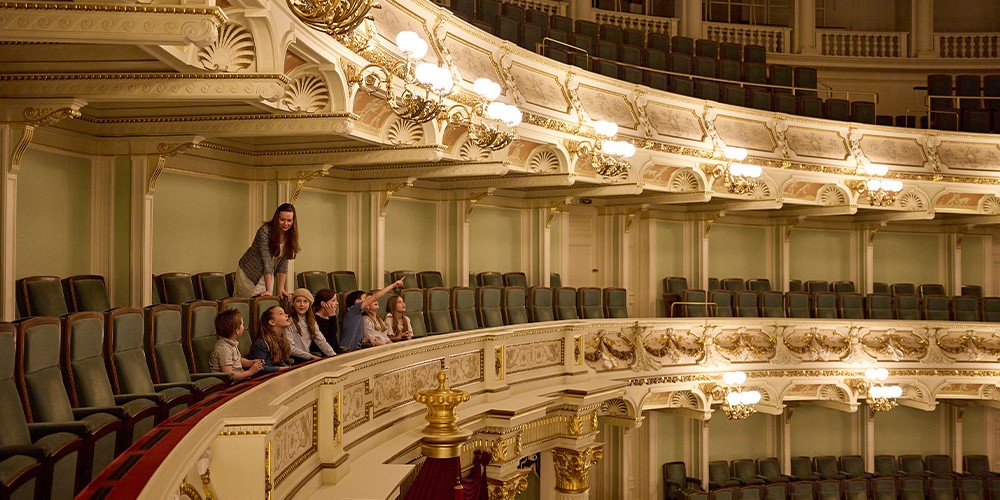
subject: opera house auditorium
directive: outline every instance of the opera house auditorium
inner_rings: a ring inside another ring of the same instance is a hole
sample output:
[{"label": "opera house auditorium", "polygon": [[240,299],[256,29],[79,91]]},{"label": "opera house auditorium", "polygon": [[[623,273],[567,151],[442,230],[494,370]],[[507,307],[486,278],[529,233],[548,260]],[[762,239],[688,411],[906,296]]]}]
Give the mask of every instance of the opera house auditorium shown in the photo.
[{"label": "opera house auditorium", "polygon": [[[0,499],[672,500],[935,499],[1000,500],[1000,404],[1000,2],[979,0],[0,0]],[[311,326],[314,354],[284,336],[314,315],[340,336],[327,343]],[[414,338],[387,343],[366,333],[362,349],[348,341],[364,329],[409,323]],[[284,367],[284,344],[300,362]],[[236,364],[218,368],[223,350]]]}]

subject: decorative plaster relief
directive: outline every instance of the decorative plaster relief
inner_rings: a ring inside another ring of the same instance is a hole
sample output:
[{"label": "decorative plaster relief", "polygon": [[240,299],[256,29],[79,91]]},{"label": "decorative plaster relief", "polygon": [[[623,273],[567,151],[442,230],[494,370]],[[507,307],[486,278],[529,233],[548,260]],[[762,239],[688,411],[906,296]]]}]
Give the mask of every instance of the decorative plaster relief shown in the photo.
[{"label": "decorative plaster relief", "polygon": [[492,152],[480,146],[466,136],[465,140],[460,145],[458,153],[459,158],[465,161],[471,161],[488,160]]},{"label": "decorative plaster relief", "polygon": [[552,149],[538,149],[529,159],[526,163],[528,167],[532,172],[543,173],[551,173],[559,171],[561,163],[557,154]]},{"label": "decorative plaster relief", "polygon": [[380,134],[384,124],[394,114],[384,100],[369,95],[363,92],[358,92],[356,95],[353,109],[355,114],[359,115],[359,119],[356,123],[359,129],[372,134]]},{"label": "decorative plaster relief", "polygon": [[325,79],[320,74],[310,71],[296,71],[296,75],[292,77],[285,89],[284,96],[281,100],[281,107],[293,112],[316,113],[331,110],[331,98],[330,91]]},{"label": "decorative plaster relief", "polygon": [[272,450],[271,455],[272,469],[276,475],[275,484],[280,484],[297,465],[310,456],[316,453],[318,447],[317,436],[317,404],[313,403],[301,409],[277,425],[270,439]]},{"label": "decorative plaster relief", "polygon": [[914,138],[900,138],[866,135],[860,139],[860,145],[865,157],[874,163],[921,167],[927,160],[921,145]]},{"label": "decorative plaster relief", "polygon": [[761,329],[742,327],[720,328],[715,337],[715,347],[730,360],[749,361],[767,361],[775,355],[775,340],[771,335],[774,329],[768,328]]},{"label": "decorative plaster relief", "polygon": [[36,3],[8,4],[0,9],[0,30],[11,40],[49,41],[63,43],[69,40],[93,43],[108,41],[155,45],[160,44],[193,44],[202,48],[212,43],[218,38],[217,26],[226,20],[221,8],[186,7],[165,5],[147,6],[121,5],[82,5],[40,2]]},{"label": "decorative plaster relief", "polygon": [[706,132],[695,110],[677,107],[655,102],[649,102],[644,108],[650,124],[657,134],[700,142],[705,140]]},{"label": "decorative plaster relief", "polygon": [[953,209],[960,210],[979,211],[979,205],[983,198],[990,195],[979,193],[967,193],[943,192],[934,200],[933,204],[935,210],[942,209]]},{"label": "decorative plaster relief", "polygon": [[678,170],[678,167],[666,165],[655,164],[649,166],[644,169],[641,178],[642,182],[649,184],[664,186],[669,186],[671,176],[674,171]]},{"label": "decorative plaster relief", "polygon": [[564,348],[562,339],[509,345],[506,349],[506,374],[508,375],[563,364],[564,360]]},{"label": "decorative plaster relief", "polygon": [[981,391],[986,384],[966,383],[946,383],[936,389],[935,398],[953,397],[957,397],[973,399],[982,399]]},{"label": "decorative plaster relief", "polygon": [[561,113],[569,113],[571,109],[568,97],[557,75],[544,73],[535,68],[527,66],[515,61],[511,65],[509,72],[516,83],[519,94],[524,98],[525,102]]},{"label": "decorative plaster relief", "polygon": [[837,186],[828,184],[822,187],[817,194],[815,201],[821,205],[828,206],[836,206],[847,205],[850,201],[850,196],[845,190]]},{"label": "decorative plaster relief", "polygon": [[530,158],[537,155],[536,149],[543,145],[539,143],[526,140],[515,140],[509,147],[507,151],[508,152],[507,161],[521,165],[527,164]]},{"label": "decorative plaster relief", "polygon": [[786,327],[783,341],[789,351],[808,361],[826,361],[839,360],[848,353],[850,343],[848,338],[834,327],[825,326],[823,327],[794,326]]},{"label": "decorative plaster relief", "polygon": [[777,146],[770,130],[764,122],[740,118],[717,115],[714,121],[715,127],[720,137],[727,146],[738,147],[761,151],[773,152]]},{"label": "decorative plaster relief", "polygon": [[1000,214],[1000,199],[996,196],[991,195],[986,197],[980,202],[979,212],[992,215]]},{"label": "decorative plaster relief", "polygon": [[783,199],[795,199],[807,201],[815,201],[819,192],[826,184],[822,183],[808,182],[790,181],[784,185],[781,191]]},{"label": "decorative plaster relief", "polygon": [[948,169],[981,170],[995,170],[1000,169],[1000,148],[994,144],[982,144],[947,141],[943,141],[937,149],[940,160]]},{"label": "decorative plaster relief", "polygon": [[431,33],[426,29],[422,17],[403,7],[398,3],[391,0],[383,1],[383,9],[372,9],[369,13],[373,20],[379,35],[385,39],[378,42],[384,47],[395,47],[395,38],[401,31],[414,31],[426,40],[430,46],[424,60],[437,63],[437,57],[434,40],[431,40]]},{"label": "decorative plaster relief", "polygon": [[415,145],[423,142],[425,133],[422,126],[411,121],[398,118],[389,125],[386,134],[386,140],[391,144],[399,146]]},{"label": "decorative plaster relief", "polygon": [[359,382],[346,386],[343,392],[342,409],[343,414],[344,430],[346,432],[369,420],[367,408],[372,404],[366,396],[367,390],[367,381],[359,381]]},{"label": "decorative plaster relief", "polygon": [[971,328],[966,330],[953,330],[938,336],[937,343],[941,350],[950,355],[954,356],[957,361],[995,361],[1000,355],[1000,338],[992,331],[975,331]]},{"label": "decorative plaster relief", "polygon": [[472,82],[479,78],[488,78],[501,84],[505,81],[501,76],[498,68],[492,57],[491,53],[465,40],[457,38],[449,32],[443,44],[450,53],[453,62],[461,74],[462,78],[468,82]]},{"label": "decorative plaster relief", "polygon": [[916,332],[910,329],[900,329],[877,326],[872,328],[861,338],[861,342],[867,354],[879,360],[908,361],[915,361],[926,356],[928,342]]},{"label": "decorative plaster relief", "polygon": [[255,46],[252,34],[246,27],[236,22],[228,21],[220,26],[217,40],[211,44],[199,50],[198,59],[203,68],[213,71],[235,72],[254,67],[256,57]]},{"label": "decorative plaster relief", "polygon": [[448,379],[451,387],[457,387],[477,382],[484,381],[483,354],[481,350],[474,351],[450,356],[448,360]]},{"label": "decorative plaster relief", "polygon": [[674,192],[700,192],[705,190],[702,179],[690,169],[680,169],[672,175],[668,185],[670,190]]},{"label": "decorative plaster relief", "polygon": [[584,84],[580,84],[575,92],[585,112],[594,120],[605,120],[617,123],[620,127],[632,129],[636,128],[638,124],[637,115],[626,95],[616,93]]},{"label": "decorative plaster relief", "polygon": [[846,160],[849,153],[845,140],[838,131],[825,131],[795,126],[789,126],[785,134],[789,146],[794,153],[800,156]]},{"label": "decorative plaster relief", "polygon": [[434,359],[403,368],[374,376],[372,393],[374,413],[376,417],[405,404],[413,403],[413,395],[423,390],[432,389],[437,386],[436,377],[442,366],[441,359]]}]

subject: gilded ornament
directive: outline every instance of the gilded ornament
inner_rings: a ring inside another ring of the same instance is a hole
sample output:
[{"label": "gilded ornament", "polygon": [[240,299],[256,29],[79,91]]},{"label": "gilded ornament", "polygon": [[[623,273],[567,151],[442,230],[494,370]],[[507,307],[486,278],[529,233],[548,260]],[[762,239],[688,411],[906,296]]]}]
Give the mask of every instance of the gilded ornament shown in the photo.
[{"label": "gilded ornament", "polygon": [[552,453],[556,476],[556,487],[557,491],[570,494],[583,493],[589,490],[587,477],[591,467],[603,458],[603,445],[593,445],[580,450],[575,450],[559,447],[552,449]]},{"label": "gilded ornament", "polygon": [[530,469],[518,469],[514,474],[503,480],[487,478],[488,499],[492,500],[514,500],[519,495],[527,489],[528,485],[527,479]]}]

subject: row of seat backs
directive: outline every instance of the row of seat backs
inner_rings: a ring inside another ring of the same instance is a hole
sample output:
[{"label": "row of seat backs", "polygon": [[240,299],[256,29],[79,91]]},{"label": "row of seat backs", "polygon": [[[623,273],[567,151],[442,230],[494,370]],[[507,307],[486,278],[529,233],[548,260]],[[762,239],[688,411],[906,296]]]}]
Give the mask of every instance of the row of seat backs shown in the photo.
[{"label": "row of seat backs", "polygon": [[[765,278],[751,279],[745,280],[742,278],[729,278],[723,279],[713,278],[709,278],[708,283],[708,290],[727,290],[731,291],[750,290],[761,292],[772,290],[769,279]],[[663,287],[664,293],[670,293],[680,295],[684,290],[688,288],[688,282],[686,277],[665,277],[663,280]]]},{"label": "row of seat backs", "polygon": [[19,316],[23,318],[35,316],[61,316],[70,312],[85,311],[103,311],[112,308],[103,275],[77,275],[61,279],[56,276],[30,276],[16,280],[15,287],[16,291],[15,296]]},{"label": "row of seat backs", "polygon": [[815,481],[778,482],[761,485],[733,485],[714,489],[710,492],[691,490],[667,497],[697,500],[783,500],[787,499],[800,500],[825,499],[864,500],[868,499],[883,500],[923,500],[927,498],[944,499],[985,500],[989,490],[991,499],[1000,497],[1000,479],[990,479],[988,488],[983,478],[960,478],[957,482],[952,478],[933,478],[926,482],[921,478],[887,478],[883,477],[863,478],[830,479]]},{"label": "row of seat backs", "polygon": [[[915,285],[911,283],[896,283],[874,282],[873,287],[873,293],[897,295],[947,295],[945,288],[942,284],[925,284]],[[807,280],[791,279],[789,283],[788,291],[805,291],[812,294],[820,292],[851,293],[858,291],[853,281],[846,280],[829,282],[825,280]],[[761,292],[772,290],[770,282],[767,278],[752,279],[734,278],[719,279],[710,277],[708,281],[708,290],[727,290],[731,291],[750,290]],[[689,286],[686,277],[665,277],[663,281],[663,288],[665,293],[679,294]],[[960,295],[982,297],[982,285],[962,285]]]},{"label": "row of seat backs", "polygon": [[627,294],[624,288],[561,288],[482,285],[476,288],[465,287],[418,289],[413,288],[401,290],[400,295],[406,304],[406,313],[410,320],[416,337],[482,328],[496,327],[523,323],[571,319],[612,318],[628,318],[626,306]]},{"label": "row of seat backs", "polygon": [[[1000,97],[1000,75],[970,75],[966,74],[953,76],[949,74],[932,74],[927,76],[927,96],[937,96],[960,97],[957,108],[982,108],[984,104],[983,99],[975,99],[980,96],[991,97]],[[937,99],[931,97],[930,102],[931,109],[940,109],[956,107],[951,104],[952,99],[941,98]],[[1000,99],[985,99],[985,109],[1000,109]]]}]

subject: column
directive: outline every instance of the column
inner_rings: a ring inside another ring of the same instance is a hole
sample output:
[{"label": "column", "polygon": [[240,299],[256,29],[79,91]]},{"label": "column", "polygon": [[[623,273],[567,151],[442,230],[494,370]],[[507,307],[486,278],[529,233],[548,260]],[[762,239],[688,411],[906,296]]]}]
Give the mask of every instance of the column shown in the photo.
[{"label": "column", "polygon": [[677,5],[679,11],[676,16],[680,19],[679,26],[680,35],[695,38],[703,38],[703,11],[702,0],[681,0]]},{"label": "column", "polygon": [[461,286],[472,286],[469,282],[470,260],[470,223],[472,210],[474,206],[468,201],[459,201],[457,204],[457,210],[460,219],[459,234],[457,243],[458,255],[458,263],[457,268],[458,278],[456,282]]},{"label": "column", "polygon": [[382,192],[371,192],[372,219],[371,246],[372,257],[371,268],[372,277],[370,285],[376,288],[381,288],[382,279],[385,269],[385,216],[389,201],[387,193]]},{"label": "column", "polygon": [[528,486],[527,478],[530,472],[528,469],[518,469],[516,472],[502,479],[488,478],[487,482],[488,494],[488,498],[492,500],[515,500]]},{"label": "column", "polygon": [[774,244],[772,260],[773,264],[773,273],[770,277],[772,280],[772,289],[784,292],[788,292],[788,282],[790,278],[790,264],[791,260],[790,241],[793,226],[788,224],[784,224],[773,228],[774,231],[771,237]]},{"label": "column", "polygon": [[710,452],[709,445],[710,441],[709,428],[710,419],[703,420],[695,420],[694,423],[698,431],[697,440],[697,453],[699,470],[703,482],[702,486],[705,491],[709,490],[708,480],[709,482],[709,464]]},{"label": "column", "polygon": [[590,1],[583,1],[577,0],[568,2],[568,8],[567,15],[575,20],[584,20],[595,21],[595,16],[594,10]]},{"label": "column", "polygon": [[17,317],[15,297],[15,252],[17,177],[17,169],[12,160],[12,155],[15,143],[15,138],[18,134],[10,124],[0,125],[0,167],[4,172],[0,178],[2,197],[0,201],[0,283],[0,301],[0,315],[3,321],[12,321]]},{"label": "column", "polygon": [[685,224],[685,240],[690,244],[684,245],[689,249],[690,263],[685,262],[685,267],[690,269],[687,274],[691,277],[692,288],[707,290],[709,274],[709,250],[710,246],[709,233],[715,220],[700,220]]},{"label": "column", "polygon": [[[293,193],[297,184],[293,181],[279,181],[277,185],[277,205],[288,202],[291,202]],[[294,291],[297,287],[295,281],[295,260],[288,260],[288,268],[285,280],[284,289],[289,292]],[[278,284],[276,280],[274,283],[274,290],[267,292],[273,294],[278,288]],[[276,274],[274,279],[277,280]]]},{"label": "column", "polygon": [[154,156],[138,155],[131,157],[131,211],[130,274],[131,278],[130,295],[130,306],[141,307],[152,302],[152,238],[154,191],[148,188],[148,179],[155,169],[158,158]]},{"label": "column", "polygon": [[875,439],[875,424],[874,413],[869,405],[865,404],[859,406],[859,412],[864,423],[863,436],[863,445],[862,454],[864,458],[865,471],[874,471]]},{"label": "column", "polygon": [[911,47],[911,54],[917,57],[936,57],[937,51],[935,46],[934,27],[934,13],[933,0],[911,0],[911,12],[912,10],[910,39]]},{"label": "column", "polygon": [[961,295],[962,273],[962,247],[963,235],[958,233],[947,234],[946,252],[947,272],[945,285],[946,289],[950,295]]},{"label": "column", "polygon": [[99,157],[91,163],[91,193],[107,193],[103,196],[92,196],[91,203],[91,256],[90,271],[94,274],[104,276],[109,297],[113,297],[116,283],[114,273],[114,238],[115,234],[114,219],[115,190],[114,171],[114,159],[110,157]]},{"label": "column", "polygon": [[657,293],[660,276],[657,276],[657,264],[654,259],[656,255],[656,226],[653,220],[648,217],[633,221],[630,236],[634,236],[633,259],[637,267],[635,272],[631,274],[632,281],[628,282],[630,288],[635,290],[636,304],[635,310],[638,317],[656,317],[664,314],[663,309],[657,309],[659,293]]},{"label": "column", "polygon": [[866,294],[873,293],[874,273],[875,266],[874,261],[874,241],[877,230],[871,229],[866,229],[859,232],[857,242],[857,248],[859,248],[859,262],[858,277],[859,281],[857,285],[859,290]]},{"label": "column", "polygon": [[953,462],[952,466],[954,471],[961,471],[963,466],[962,462],[963,452],[963,436],[964,432],[963,428],[964,414],[965,408],[951,405],[951,420],[952,424],[951,435],[951,442],[952,444],[950,452]]},{"label": "column", "polygon": [[555,473],[555,488],[557,500],[587,500],[590,487],[588,481],[588,475],[592,466],[603,458],[603,445],[595,444],[579,450],[558,447],[551,450],[552,457]]},{"label": "column", "polygon": [[794,6],[795,10],[793,28],[793,37],[795,44],[795,53],[804,54],[817,54],[818,52],[816,41],[816,0],[796,0]]},{"label": "column", "polygon": [[781,463],[783,473],[787,474],[791,474],[791,465],[790,461],[791,455],[791,421],[794,409],[789,408],[785,408],[780,418],[781,426],[781,448],[778,458]]},{"label": "column", "polygon": [[539,238],[540,242],[539,247],[539,275],[536,280],[536,285],[545,287],[549,286],[549,276],[552,271],[551,260],[551,217],[547,210],[543,209],[536,210],[537,215],[537,219],[541,233]]}]

